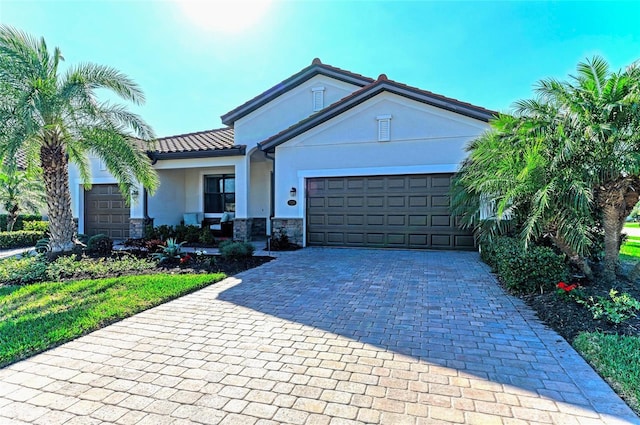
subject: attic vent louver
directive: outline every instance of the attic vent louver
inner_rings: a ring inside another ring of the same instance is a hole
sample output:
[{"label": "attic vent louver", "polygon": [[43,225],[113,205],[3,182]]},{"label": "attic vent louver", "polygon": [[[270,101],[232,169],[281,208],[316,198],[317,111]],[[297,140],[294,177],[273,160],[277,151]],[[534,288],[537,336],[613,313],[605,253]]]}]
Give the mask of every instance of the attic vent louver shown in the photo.
[{"label": "attic vent louver", "polygon": [[376,117],[378,124],[378,141],[390,141],[390,121],[392,117],[389,113],[386,115],[381,115]]},{"label": "attic vent louver", "polygon": [[313,97],[312,99],[313,107],[313,111],[315,112],[319,111],[324,108],[324,93],[325,87],[313,87],[312,90]]}]

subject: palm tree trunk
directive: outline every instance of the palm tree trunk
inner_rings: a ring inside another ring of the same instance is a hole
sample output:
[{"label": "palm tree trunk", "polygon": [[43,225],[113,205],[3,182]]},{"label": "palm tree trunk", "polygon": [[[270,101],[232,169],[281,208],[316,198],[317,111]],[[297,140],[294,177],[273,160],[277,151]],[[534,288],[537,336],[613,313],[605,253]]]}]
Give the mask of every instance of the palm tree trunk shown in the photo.
[{"label": "palm tree trunk", "polygon": [[639,199],[640,180],[636,177],[625,177],[604,185],[597,189],[597,195],[598,203],[602,211],[602,222],[604,233],[605,256],[604,257],[604,279],[609,282],[615,282],[619,263],[620,239],[620,235],[627,217]]},{"label": "palm tree trunk", "polygon": [[18,213],[19,209],[18,205],[14,205],[13,207],[7,209],[7,231],[9,232],[13,231],[13,229],[18,217]]},{"label": "palm tree trunk", "polygon": [[50,237],[49,248],[52,253],[59,253],[71,251],[74,247],[73,239],[75,231],[71,208],[68,174],[68,160],[62,146],[53,139],[41,147],[41,159],[45,188],[47,196],[47,205],[50,224],[49,229]]},{"label": "palm tree trunk", "polygon": [[551,238],[555,245],[566,255],[570,262],[576,266],[583,273],[587,279],[592,280],[594,276],[591,268],[587,260],[582,256],[577,253],[562,239],[558,238],[554,235],[551,235]]}]

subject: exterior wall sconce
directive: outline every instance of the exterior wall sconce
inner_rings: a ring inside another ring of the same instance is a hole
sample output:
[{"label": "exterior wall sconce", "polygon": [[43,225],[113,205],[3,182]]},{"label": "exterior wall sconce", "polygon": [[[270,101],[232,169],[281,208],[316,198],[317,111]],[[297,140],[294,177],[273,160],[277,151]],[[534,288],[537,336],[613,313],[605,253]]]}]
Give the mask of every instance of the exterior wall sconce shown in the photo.
[{"label": "exterior wall sconce", "polygon": [[290,196],[292,197],[296,197],[297,191],[298,190],[294,187],[293,186],[290,190]]},{"label": "exterior wall sconce", "polygon": [[131,197],[132,199],[137,201],[137,200],[139,196],[139,192],[137,188],[133,188],[131,192]]}]

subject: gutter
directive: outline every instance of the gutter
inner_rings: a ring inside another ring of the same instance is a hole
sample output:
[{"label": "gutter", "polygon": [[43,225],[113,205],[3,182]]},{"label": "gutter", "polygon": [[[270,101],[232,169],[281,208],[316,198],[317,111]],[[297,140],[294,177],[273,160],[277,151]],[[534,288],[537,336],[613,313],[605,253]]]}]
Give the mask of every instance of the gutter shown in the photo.
[{"label": "gutter", "polygon": [[153,166],[159,160],[186,159],[199,158],[212,158],[219,157],[240,156],[244,156],[246,153],[246,146],[243,145],[230,148],[213,150],[174,152],[148,152],[147,154],[152,161]]}]

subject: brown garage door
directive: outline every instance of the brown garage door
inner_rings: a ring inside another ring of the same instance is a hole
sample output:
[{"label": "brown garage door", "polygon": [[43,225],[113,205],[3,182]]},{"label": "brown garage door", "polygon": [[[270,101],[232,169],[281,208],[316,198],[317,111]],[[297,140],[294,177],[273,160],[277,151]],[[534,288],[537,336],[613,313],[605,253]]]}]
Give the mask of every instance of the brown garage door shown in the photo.
[{"label": "brown garage door", "polygon": [[105,184],[92,185],[92,190],[85,191],[85,234],[92,236],[98,234],[106,234],[111,238],[120,240],[129,238],[130,209],[126,204],[117,185]]},{"label": "brown garage door", "polygon": [[374,176],[307,179],[307,240],[309,245],[334,246],[382,247],[445,249],[474,249],[474,238],[469,232],[459,229],[450,213],[449,191],[452,174],[429,174],[423,175]]}]

